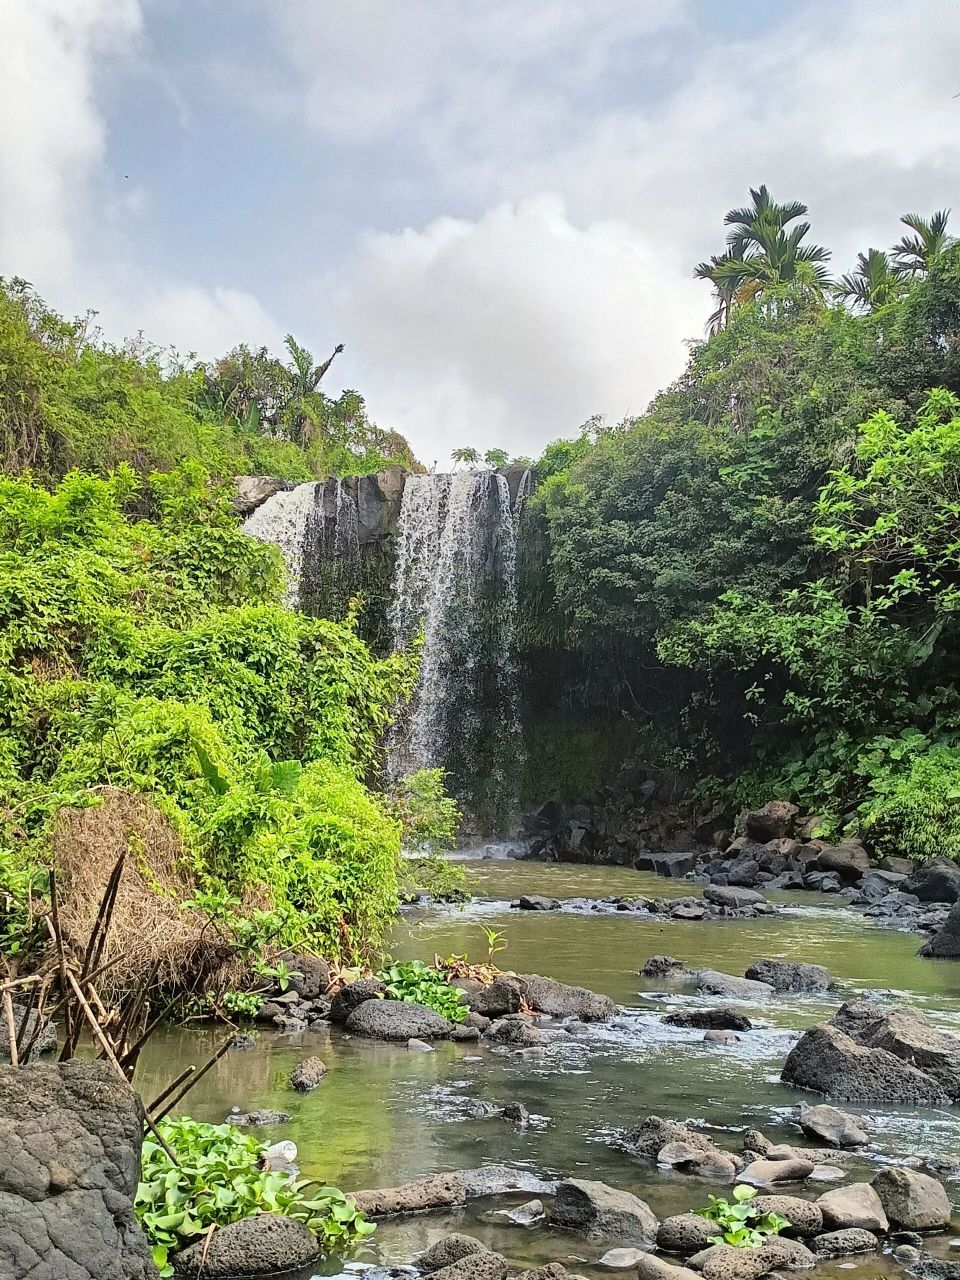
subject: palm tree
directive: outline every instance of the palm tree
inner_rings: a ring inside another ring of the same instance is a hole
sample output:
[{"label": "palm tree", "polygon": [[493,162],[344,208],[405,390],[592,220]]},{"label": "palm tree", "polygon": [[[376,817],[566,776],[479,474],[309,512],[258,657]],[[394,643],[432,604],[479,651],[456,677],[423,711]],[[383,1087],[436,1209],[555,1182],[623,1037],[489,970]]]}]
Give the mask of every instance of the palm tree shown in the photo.
[{"label": "palm tree", "polygon": [[461,464],[470,467],[478,466],[480,462],[480,454],[475,448],[469,447],[460,447],[451,451],[451,457],[453,460],[455,467]]},{"label": "palm tree", "polygon": [[893,262],[886,252],[872,248],[865,254],[859,254],[855,271],[842,275],[837,287],[837,293],[855,309],[873,311],[892,301],[903,293],[905,270]]},{"label": "palm tree", "polygon": [[483,456],[483,460],[486,465],[492,469],[495,469],[508,466],[509,460],[509,455],[506,450],[493,448],[486,451]]},{"label": "palm tree", "polygon": [[894,259],[901,270],[909,274],[924,274],[947,247],[954,243],[954,238],[948,235],[946,230],[950,209],[936,211],[928,220],[915,213],[904,215],[899,221],[917,234],[903,237],[892,249]]},{"label": "palm tree", "polygon": [[822,246],[802,243],[811,226],[806,220],[787,230],[788,226],[807,213],[807,206],[797,200],[781,205],[772,200],[768,188],[764,185],[751,191],[752,205],[728,211],[723,221],[729,228],[726,253],[698,265],[694,273],[696,277],[711,280],[719,305],[708,321],[708,330],[713,334],[728,324],[734,306],[757,298],[782,284],[797,284],[819,293],[831,282],[825,265],[831,254]]},{"label": "palm tree", "polygon": [[344,350],[343,344],[338,344],[328,359],[322,365],[314,365],[313,355],[295,340],[292,334],[286,334],[284,344],[292,360],[292,366],[287,366],[290,388],[284,415],[287,419],[293,439],[302,443],[310,431],[307,424],[312,421],[306,407],[308,400],[317,390],[320,382],[337,356]]}]

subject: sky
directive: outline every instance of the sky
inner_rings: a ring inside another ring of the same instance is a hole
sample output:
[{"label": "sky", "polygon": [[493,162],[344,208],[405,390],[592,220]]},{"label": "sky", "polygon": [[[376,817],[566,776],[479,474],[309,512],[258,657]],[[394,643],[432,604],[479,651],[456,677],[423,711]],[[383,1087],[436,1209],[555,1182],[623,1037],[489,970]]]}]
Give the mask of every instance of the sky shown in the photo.
[{"label": "sky", "polygon": [[358,389],[379,425],[405,433],[423,462],[444,464],[458,445],[529,455],[598,414],[613,422],[642,411],[657,390],[678,376],[711,308],[709,286],[691,276],[695,263],[723,249],[723,214],[765,181],[777,199],[809,204],[813,238],[833,249],[836,273],[851,269],[858,251],[896,241],[900,214],[960,204],[960,0],[280,0],[0,0],[0,275],[26,277],[55,308],[72,315],[92,308],[110,341],[142,332],[155,343],[209,360],[241,341],[278,349],[291,331],[321,359],[345,343],[323,387]]}]

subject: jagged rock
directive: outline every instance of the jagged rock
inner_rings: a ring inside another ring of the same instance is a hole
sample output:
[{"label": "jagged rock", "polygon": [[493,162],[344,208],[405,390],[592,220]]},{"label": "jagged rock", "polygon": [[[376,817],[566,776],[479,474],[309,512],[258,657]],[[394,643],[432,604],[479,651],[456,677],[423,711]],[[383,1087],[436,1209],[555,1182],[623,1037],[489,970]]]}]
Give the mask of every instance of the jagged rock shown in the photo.
[{"label": "jagged rock", "polygon": [[813,1240],[813,1247],[818,1258],[830,1259],[860,1253],[876,1251],[879,1247],[879,1240],[871,1231],[860,1228],[849,1228],[836,1230],[819,1235]]},{"label": "jagged rock", "polygon": [[830,1096],[842,1101],[887,1103],[924,1106],[939,1106],[947,1101],[947,1095],[934,1079],[884,1049],[863,1047],[833,1025],[819,1024],[806,1030],[791,1050],[784,1065],[781,1078],[786,1083]]},{"label": "jagged rock", "polygon": [[637,1262],[637,1268],[639,1280],[698,1280],[698,1274],[687,1267],[676,1265],[658,1257],[654,1254],[648,1252]]},{"label": "jagged rock", "polygon": [[799,1157],[779,1158],[772,1156],[750,1162],[739,1174],[739,1180],[756,1185],[767,1185],[776,1183],[802,1181],[808,1177],[814,1168],[814,1162]]},{"label": "jagged rock", "polygon": [[456,1042],[476,1042],[480,1040],[481,1036],[481,1032],[478,1027],[464,1023],[453,1025],[450,1038]]},{"label": "jagged rock", "polygon": [[176,1258],[178,1274],[212,1277],[254,1277],[269,1276],[307,1266],[318,1258],[320,1253],[317,1237],[300,1221],[280,1214],[259,1213],[228,1225],[220,1227],[210,1236],[202,1238],[181,1251]]},{"label": "jagged rock", "polygon": [[951,861],[936,859],[917,865],[902,886],[905,892],[913,894],[922,902],[935,902],[952,904],[960,900],[960,866]]},{"label": "jagged rock", "polygon": [[906,879],[905,875],[887,871],[872,867],[863,877],[859,885],[859,891],[868,902],[878,902],[882,900],[899,887]]},{"label": "jagged rock", "polygon": [[859,840],[846,840],[835,846],[825,846],[821,849],[818,859],[818,866],[822,871],[836,873],[843,881],[850,882],[858,880],[869,870],[870,863],[868,854]]},{"label": "jagged rock", "polygon": [[267,1127],[280,1125],[289,1122],[291,1118],[288,1113],[267,1109],[256,1109],[246,1113],[231,1113],[227,1118],[228,1122],[236,1126],[245,1127]]},{"label": "jagged rock", "polygon": [[823,966],[798,962],[790,962],[772,959],[762,959],[753,963],[745,972],[745,977],[751,980],[768,984],[778,992],[826,992],[832,985],[831,975]]},{"label": "jagged rock", "polygon": [[147,1240],[135,1219],[132,1206],[139,1179],[139,1158],[143,1132],[143,1108],[128,1084],[117,1077],[107,1062],[75,1059],[62,1064],[36,1062],[22,1067],[0,1066],[0,1274],[7,1280],[151,1280],[156,1274]]},{"label": "jagged rock", "polygon": [[516,1102],[512,1102],[505,1105],[502,1109],[500,1113],[502,1117],[522,1127],[526,1127],[529,1123],[530,1118],[530,1114],[528,1110],[522,1103]]},{"label": "jagged rock", "polygon": [[871,1184],[878,1195],[890,1224],[896,1228],[911,1231],[927,1231],[948,1227],[952,1216],[951,1204],[943,1185],[931,1176],[915,1170],[900,1168],[887,1168],[875,1176]]},{"label": "jagged rock", "polygon": [[869,1143],[869,1137],[865,1131],[860,1128],[855,1118],[843,1111],[825,1104],[811,1107],[801,1105],[798,1123],[803,1132],[809,1137],[815,1138],[837,1147],[855,1147]]},{"label": "jagged rock", "polygon": [[302,952],[289,952],[284,954],[283,959],[291,973],[289,981],[291,990],[305,999],[313,1000],[324,995],[331,981],[331,972],[329,964],[321,958]]},{"label": "jagged rock", "polygon": [[758,810],[749,812],[744,815],[744,829],[748,838],[762,844],[792,835],[799,811],[797,807],[791,803],[781,800],[772,800]]},{"label": "jagged rock", "polygon": [[535,1025],[529,1017],[517,1014],[505,1016],[493,1022],[486,1032],[487,1038],[500,1043],[523,1047],[548,1045],[551,1037]]},{"label": "jagged rock", "polygon": [[432,1274],[474,1253],[486,1251],[486,1247],[480,1240],[466,1234],[452,1233],[433,1244],[415,1259],[415,1265],[422,1274]]},{"label": "jagged rock", "polygon": [[889,1224],[882,1202],[876,1190],[868,1183],[852,1183],[829,1191],[820,1196],[816,1202],[822,1213],[825,1227],[832,1229],[858,1228],[883,1234],[887,1232]]},{"label": "jagged rock", "polygon": [[793,1270],[813,1267],[816,1263],[814,1255],[798,1241],[780,1237],[775,1237],[759,1248],[735,1248],[724,1244],[712,1246],[689,1260],[689,1266],[700,1271],[705,1280],[754,1280],[772,1271],[784,1269]]},{"label": "jagged rock", "polygon": [[613,1016],[617,1006],[609,998],[579,986],[573,986],[538,975],[522,975],[519,980],[524,994],[531,1008],[539,1012],[561,1017],[575,1017],[585,1021],[601,1021]]},{"label": "jagged rock", "polygon": [[558,899],[541,895],[521,895],[516,904],[517,909],[532,911],[556,911],[561,907]]},{"label": "jagged rock", "polygon": [[686,969],[683,962],[671,956],[658,954],[649,957],[639,972],[643,976],[657,978],[685,973]]},{"label": "jagged rock", "polygon": [[676,1168],[683,1172],[705,1177],[716,1177],[731,1179],[736,1173],[736,1164],[733,1157],[717,1148],[711,1151],[680,1141],[674,1141],[666,1144],[657,1154],[657,1163]]},{"label": "jagged rock", "polygon": [[756,1196],[750,1204],[761,1214],[774,1213],[789,1220],[790,1226],[784,1229],[783,1234],[804,1238],[816,1236],[823,1230],[823,1219],[821,1210],[815,1203],[797,1196],[772,1194]]},{"label": "jagged rock", "polygon": [[434,1175],[410,1181],[395,1187],[365,1190],[354,1193],[352,1197],[357,1207],[372,1218],[377,1218],[462,1204],[467,1196],[460,1176],[455,1173]]},{"label": "jagged rock", "polygon": [[393,1000],[368,999],[356,1007],[349,1015],[345,1024],[346,1030],[354,1034],[378,1040],[406,1041],[412,1038],[428,1040],[449,1038],[452,1030],[452,1024],[429,1007],[412,1002]]},{"label": "jagged rock", "polygon": [[384,984],[377,979],[362,979],[343,986],[332,999],[329,1014],[330,1022],[340,1025],[345,1024],[352,1011],[363,1003],[382,994],[385,990]]},{"label": "jagged rock", "polygon": [[766,899],[762,894],[753,889],[729,885],[709,884],[704,887],[704,899],[714,905],[730,909],[741,909],[745,907],[765,903]]},{"label": "jagged rock", "polygon": [[666,1252],[688,1256],[709,1246],[711,1236],[717,1234],[717,1226],[699,1214],[693,1213],[685,1213],[667,1218],[661,1222],[657,1236],[657,1248]]},{"label": "jagged rock", "polygon": [[633,1194],[613,1188],[600,1181],[576,1179],[567,1179],[558,1184],[550,1219],[553,1224],[577,1231],[592,1239],[637,1246],[647,1250],[655,1249],[659,1222],[648,1205]]},{"label": "jagged rock", "polygon": [[880,1010],[870,1001],[854,1001],[842,1005],[831,1022],[860,1044],[887,1051],[920,1070],[939,1083],[952,1100],[960,1100],[960,1039],[935,1027],[929,1020],[913,1010],[897,1007],[886,1011]]},{"label": "jagged rock", "polygon": [[294,1067],[290,1074],[290,1085],[299,1092],[308,1092],[317,1087],[327,1072],[326,1064],[317,1056],[312,1056],[303,1060]]},{"label": "jagged rock", "polygon": [[750,1000],[765,999],[772,995],[774,990],[770,984],[706,969],[693,971],[697,990],[703,994]]},{"label": "jagged rock", "polygon": [[293,487],[290,482],[273,477],[263,476],[237,476],[234,481],[235,493],[231,501],[231,506],[235,514],[245,518],[271,497],[281,490],[287,490]]},{"label": "jagged rock", "polygon": [[920,957],[960,959],[960,901],[957,901],[951,908],[944,922],[937,931],[919,950]]},{"label": "jagged rock", "polygon": [[680,903],[671,910],[671,918],[681,920],[702,920],[706,914],[706,910],[702,904],[688,904]]},{"label": "jagged rock", "polygon": [[708,1030],[725,1030],[741,1032],[750,1030],[752,1026],[750,1019],[745,1015],[731,1008],[723,1007],[682,1010],[665,1015],[663,1019],[664,1023],[678,1027]]}]

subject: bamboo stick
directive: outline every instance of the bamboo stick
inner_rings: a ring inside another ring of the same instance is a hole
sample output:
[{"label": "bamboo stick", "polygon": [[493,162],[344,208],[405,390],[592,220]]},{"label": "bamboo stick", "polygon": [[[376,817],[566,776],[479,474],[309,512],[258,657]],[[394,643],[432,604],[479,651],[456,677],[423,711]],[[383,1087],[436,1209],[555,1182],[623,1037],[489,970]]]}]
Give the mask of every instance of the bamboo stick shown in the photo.
[{"label": "bamboo stick", "polygon": [[14,1015],[12,997],[10,990],[6,988],[3,993],[3,1003],[8,1035],[9,1047],[10,1065],[14,1067],[19,1066],[19,1058],[17,1046],[17,1033]]}]

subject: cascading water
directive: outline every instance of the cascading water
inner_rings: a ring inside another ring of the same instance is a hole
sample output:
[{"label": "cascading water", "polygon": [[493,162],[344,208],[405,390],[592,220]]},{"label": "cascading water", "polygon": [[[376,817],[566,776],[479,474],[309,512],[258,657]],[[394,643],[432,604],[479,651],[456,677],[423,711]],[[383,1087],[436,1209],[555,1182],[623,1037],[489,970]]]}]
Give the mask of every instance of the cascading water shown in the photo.
[{"label": "cascading water", "polygon": [[299,605],[301,580],[304,568],[305,550],[309,545],[308,530],[317,517],[318,496],[322,496],[324,482],[313,482],[298,485],[291,489],[279,491],[251,513],[243,523],[243,531],[262,542],[273,543],[279,547],[285,563],[287,580],[285,602],[290,608]]},{"label": "cascading water", "polygon": [[408,716],[392,731],[387,766],[393,778],[428,766],[447,768],[455,793],[480,823],[501,825],[509,819],[515,804],[521,752],[518,676],[512,653],[516,612],[516,537],[520,510],[531,485],[526,472],[514,500],[505,476],[491,471],[408,476],[400,510],[390,621],[395,649],[405,648],[423,631],[420,680]]}]

